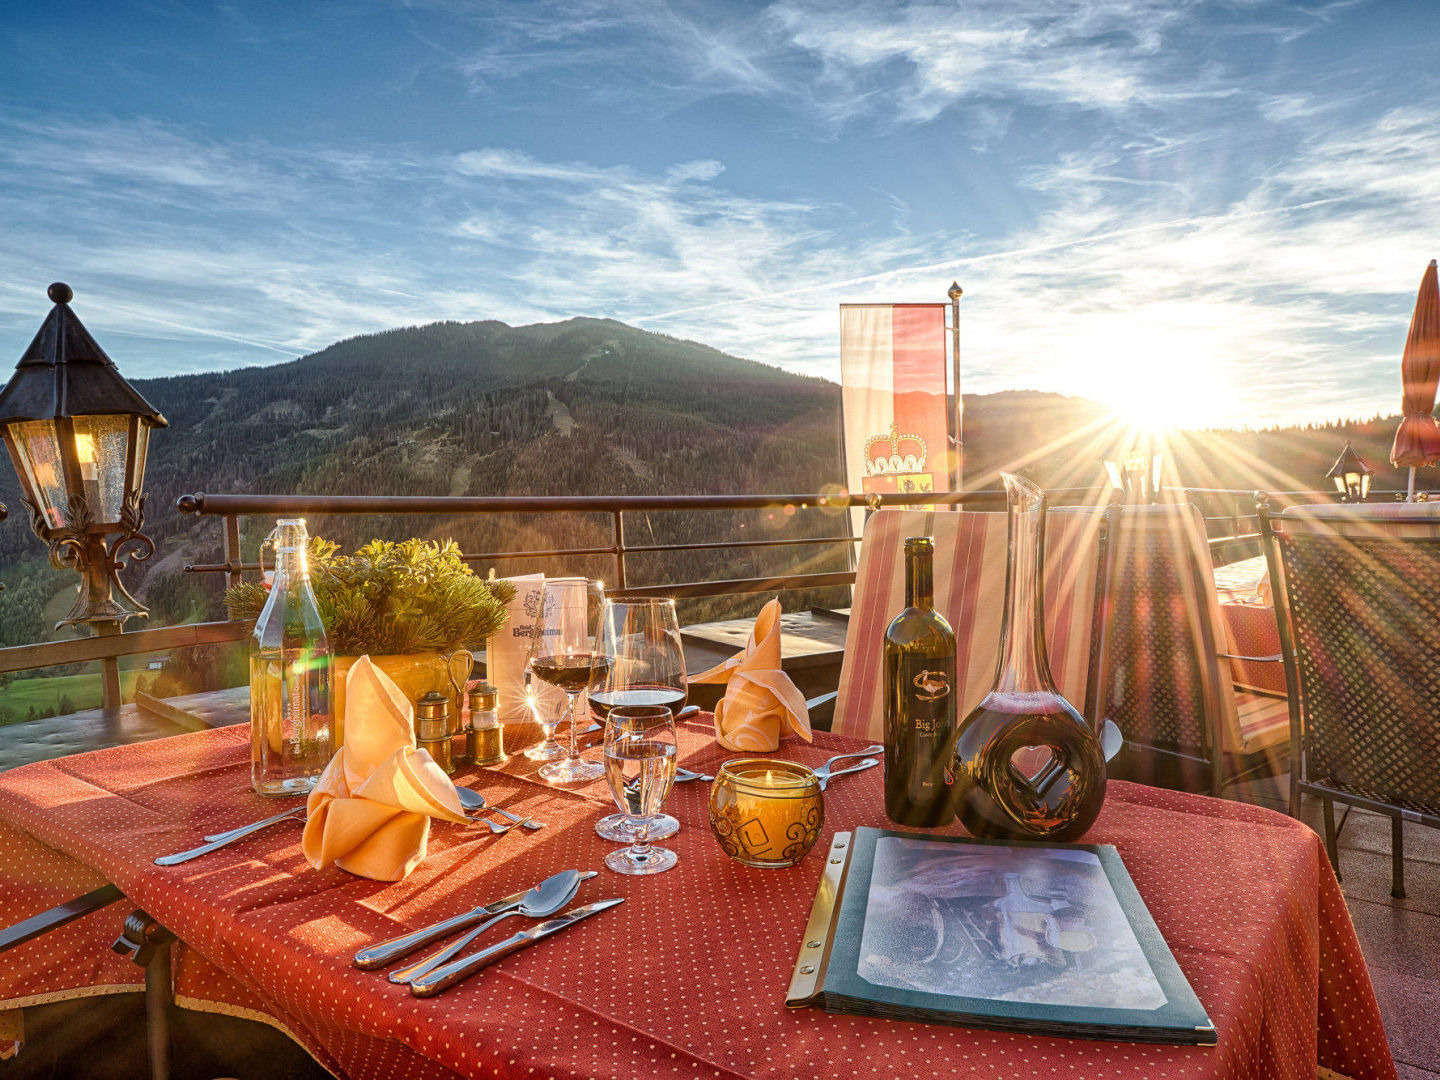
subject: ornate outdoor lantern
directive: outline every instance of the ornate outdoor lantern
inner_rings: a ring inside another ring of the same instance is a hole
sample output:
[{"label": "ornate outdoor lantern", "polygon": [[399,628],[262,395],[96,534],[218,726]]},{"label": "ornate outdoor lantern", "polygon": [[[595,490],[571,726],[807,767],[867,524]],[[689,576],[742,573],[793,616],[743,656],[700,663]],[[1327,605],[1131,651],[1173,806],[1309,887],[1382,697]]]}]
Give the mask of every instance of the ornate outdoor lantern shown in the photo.
[{"label": "ornate outdoor lantern", "polygon": [[1367,498],[1374,470],[1356,452],[1349,441],[1326,476],[1333,480],[1344,502],[1362,502]]},{"label": "ornate outdoor lantern", "polygon": [[142,531],[144,498],[142,488],[150,430],[168,422],[126,382],[68,305],[74,294],[67,284],[54,283],[47,293],[55,304],[0,395],[0,428],[30,511],[33,531],[49,544],[52,566],[77,570],[85,578],[70,613],[56,625],[90,624],[97,632],[116,632],[126,619],[149,614],[128,593],[116,575],[127,559],[146,560],[154,551],[154,544]]}]

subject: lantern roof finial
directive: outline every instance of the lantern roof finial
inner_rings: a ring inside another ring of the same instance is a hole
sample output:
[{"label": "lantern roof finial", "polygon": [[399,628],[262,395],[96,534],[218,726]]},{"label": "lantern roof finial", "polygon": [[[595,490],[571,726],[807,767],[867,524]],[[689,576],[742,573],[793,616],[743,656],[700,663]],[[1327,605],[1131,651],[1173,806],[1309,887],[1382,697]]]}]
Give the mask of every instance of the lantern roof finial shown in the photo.
[{"label": "lantern roof finial", "polygon": [[46,292],[55,304],[20,360],[13,376],[0,392],[0,423],[88,415],[138,415],[154,426],[168,426],[166,419],[125,380],[116,367],[68,305],[74,294],[67,284],[55,281]]}]

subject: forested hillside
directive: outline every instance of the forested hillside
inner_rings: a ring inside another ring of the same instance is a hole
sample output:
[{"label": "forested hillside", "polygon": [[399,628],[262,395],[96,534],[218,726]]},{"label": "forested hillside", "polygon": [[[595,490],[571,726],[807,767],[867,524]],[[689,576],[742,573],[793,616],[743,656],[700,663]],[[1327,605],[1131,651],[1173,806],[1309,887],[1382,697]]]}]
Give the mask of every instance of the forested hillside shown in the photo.
[{"label": "forested hillside", "polygon": [[[221,561],[221,523],[178,514],[174,500],[185,492],[504,495],[666,493],[813,492],[842,482],[838,444],[839,387],[613,321],[581,318],[514,328],[500,322],[440,323],[348,339],[295,362],[230,372],[138,381],[136,385],[171,421],[152,441],[147,478],[147,530],[157,541],[156,557],[126,574],[158,624],[219,616],[219,577],[183,574],[186,563]],[[991,484],[999,467],[1022,468],[1043,485],[1080,486],[1099,483],[1113,428],[1096,402],[1027,391],[965,397],[966,480],[971,486]],[[1353,435],[1373,464],[1382,465],[1394,421],[1365,423],[1248,433],[1204,432],[1176,457],[1186,484],[1245,488],[1317,486],[1344,439]],[[612,541],[609,517],[509,515],[489,518],[339,518],[311,520],[311,531],[351,546],[373,537],[452,536],[469,552],[609,545]],[[43,547],[30,533],[9,468],[0,470],[0,497],[13,511],[0,536],[0,645],[43,639],[66,606],[75,578],[47,566]],[[834,514],[814,509],[796,512],[634,514],[626,519],[631,544],[833,534],[845,529]],[[843,568],[844,554],[806,546],[764,550],[635,555],[630,583],[754,575],[789,568]],[[251,560],[273,521],[250,518],[243,525],[245,556]],[[691,617],[754,608],[750,599],[690,604]],[[608,579],[615,572],[608,556],[573,561],[566,569]],[[505,573],[556,565],[532,561],[496,564]],[[1376,487],[1393,484],[1399,474],[1385,474]]]}]

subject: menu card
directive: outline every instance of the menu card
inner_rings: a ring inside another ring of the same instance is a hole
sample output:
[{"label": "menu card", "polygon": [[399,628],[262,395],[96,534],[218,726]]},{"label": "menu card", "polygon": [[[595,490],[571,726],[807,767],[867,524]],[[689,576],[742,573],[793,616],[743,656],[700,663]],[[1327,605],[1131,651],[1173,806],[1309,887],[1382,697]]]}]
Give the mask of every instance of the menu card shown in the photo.
[{"label": "menu card", "polygon": [[1213,1045],[1217,1032],[1162,938],[1113,846],[993,842],[861,828],[834,837],[786,1001],[791,1007],[816,1005],[828,1011],[1050,1034],[1133,1041]]}]

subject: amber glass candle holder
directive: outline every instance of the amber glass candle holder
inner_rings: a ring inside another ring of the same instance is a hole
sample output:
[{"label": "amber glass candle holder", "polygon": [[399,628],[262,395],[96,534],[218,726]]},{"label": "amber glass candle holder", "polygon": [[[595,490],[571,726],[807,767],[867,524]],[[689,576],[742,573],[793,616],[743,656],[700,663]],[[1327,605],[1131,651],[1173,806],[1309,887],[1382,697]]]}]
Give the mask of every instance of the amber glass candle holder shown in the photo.
[{"label": "amber glass candle holder", "polygon": [[712,785],[709,811],[711,828],[725,853],[747,866],[773,868],[793,867],[803,859],[819,837],[824,820],[823,797],[818,778],[812,770],[800,764],[777,759],[745,758],[723,763]]}]

